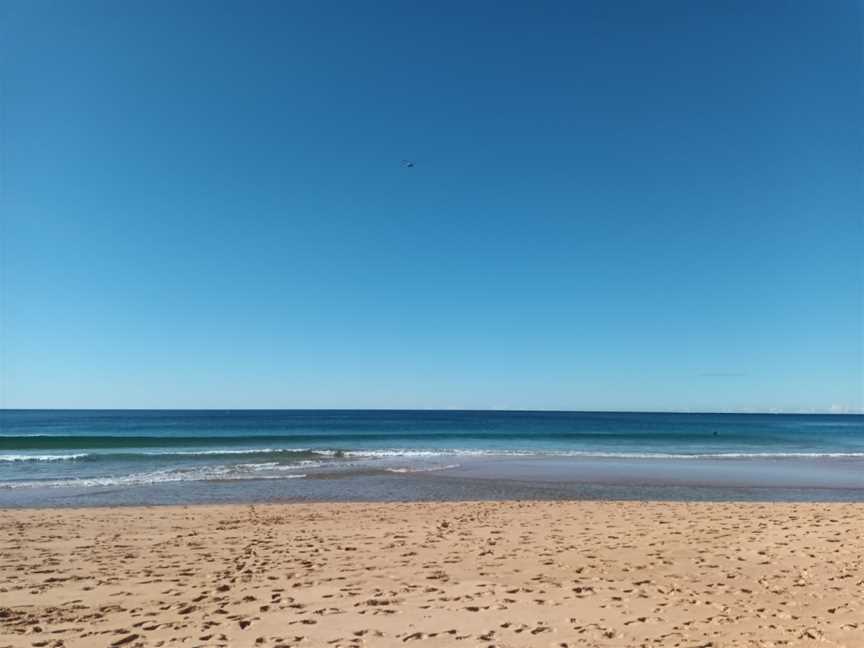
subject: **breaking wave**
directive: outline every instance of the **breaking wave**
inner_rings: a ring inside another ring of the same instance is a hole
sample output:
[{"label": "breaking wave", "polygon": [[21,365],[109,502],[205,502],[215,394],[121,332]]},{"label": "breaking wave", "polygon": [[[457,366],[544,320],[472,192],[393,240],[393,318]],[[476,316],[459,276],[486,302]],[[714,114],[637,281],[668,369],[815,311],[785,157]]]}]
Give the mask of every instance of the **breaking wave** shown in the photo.
[{"label": "breaking wave", "polygon": [[796,459],[864,458],[864,452],[713,452],[675,453],[653,452],[553,450],[546,451],[526,450],[472,449],[390,449],[368,450],[251,448],[239,449],[177,450],[126,452],[84,452],[64,454],[26,454],[20,453],[0,455],[0,462],[114,461],[161,460],[176,458],[194,459],[199,458],[214,459],[238,456],[259,456],[294,463],[350,458],[355,459],[396,458],[477,457],[571,457],[617,459],[654,459],[677,460],[718,459]]}]

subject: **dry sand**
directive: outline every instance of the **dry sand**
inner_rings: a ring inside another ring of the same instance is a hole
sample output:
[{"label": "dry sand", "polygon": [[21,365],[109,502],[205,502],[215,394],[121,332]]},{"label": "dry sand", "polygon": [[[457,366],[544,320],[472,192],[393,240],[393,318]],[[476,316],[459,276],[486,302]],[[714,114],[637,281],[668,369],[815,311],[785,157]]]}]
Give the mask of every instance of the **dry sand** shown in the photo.
[{"label": "dry sand", "polygon": [[757,504],[572,502],[488,503],[306,504],[239,506],[0,511],[0,646],[324,646],[605,646],[831,646],[864,647],[864,504]]}]

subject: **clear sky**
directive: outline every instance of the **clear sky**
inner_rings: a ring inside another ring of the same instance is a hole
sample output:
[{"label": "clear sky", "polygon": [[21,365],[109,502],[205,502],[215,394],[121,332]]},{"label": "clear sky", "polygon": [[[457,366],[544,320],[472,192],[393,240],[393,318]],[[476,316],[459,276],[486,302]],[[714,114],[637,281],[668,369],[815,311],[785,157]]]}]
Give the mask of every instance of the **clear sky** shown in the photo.
[{"label": "clear sky", "polygon": [[2,318],[0,407],[259,407],[530,408],[626,410],[854,410],[864,407],[864,208],[864,3],[859,1],[459,2],[118,2],[7,0],[2,3]]}]

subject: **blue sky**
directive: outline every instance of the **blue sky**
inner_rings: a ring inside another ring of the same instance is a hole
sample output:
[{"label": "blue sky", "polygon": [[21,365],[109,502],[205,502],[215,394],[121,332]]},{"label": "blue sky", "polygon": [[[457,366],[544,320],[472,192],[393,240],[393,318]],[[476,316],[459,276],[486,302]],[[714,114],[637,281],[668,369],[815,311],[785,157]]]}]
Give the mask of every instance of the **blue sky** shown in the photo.
[{"label": "blue sky", "polygon": [[864,67],[861,2],[400,2],[57,2],[5,1],[2,65],[3,260],[0,407],[370,407],[649,410],[860,411],[864,405],[864,261],[864,127]]}]

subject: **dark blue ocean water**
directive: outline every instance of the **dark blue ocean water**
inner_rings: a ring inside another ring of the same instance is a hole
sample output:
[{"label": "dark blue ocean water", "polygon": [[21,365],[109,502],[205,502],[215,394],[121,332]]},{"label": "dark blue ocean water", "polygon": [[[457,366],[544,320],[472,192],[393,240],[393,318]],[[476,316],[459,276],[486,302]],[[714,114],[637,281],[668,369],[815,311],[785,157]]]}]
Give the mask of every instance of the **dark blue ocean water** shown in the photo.
[{"label": "dark blue ocean water", "polygon": [[285,499],[310,490],[307,480],[330,480],[362,499],[361,478],[418,475],[462,481],[462,490],[470,496],[465,480],[507,480],[531,482],[668,485],[782,486],[788,488],[864,488],[864,417],[857,415],[788,415],[420,411],[70,411],[0,410],[0,503],[35,502],[37,494],[74,489],[75,494],[101,493],[159,485],[173,484],[172,498],[182,500],[184,492],[200,494],[206,483],[224,492],[229,483],[254,482],[255,493],[278,491]]}]

